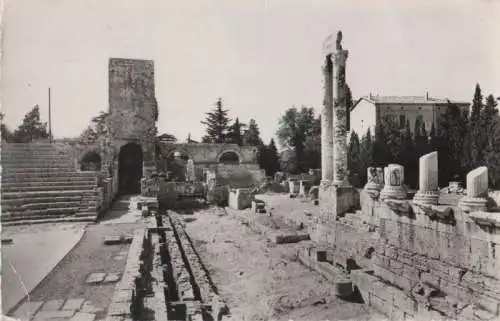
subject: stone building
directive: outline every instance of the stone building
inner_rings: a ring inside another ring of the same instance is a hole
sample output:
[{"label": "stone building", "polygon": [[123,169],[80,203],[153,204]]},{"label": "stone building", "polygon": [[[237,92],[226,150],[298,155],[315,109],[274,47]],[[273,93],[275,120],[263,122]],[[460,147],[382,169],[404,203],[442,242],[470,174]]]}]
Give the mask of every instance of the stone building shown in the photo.
[{"label": "stone building", "polygon": [[432,98],[426,92],[425,96],[378,96],[371,95],[359,98],[351,110],[350,117],[350,130],[355,132],[360,136],[364,135],[369,128],[373,136],[377,122],[386,117],[391,117],[396,124],[402,128],[406,128],[407,121],[409,121],[410,129],[413,132],[415,123],[419,119],[425,123],[425,127],[428,133],[434,123],[436,127],[439,123],[439,118],[446,110],[451,103],[456,105],[464,111],[468,111],[470,104],[469,102],[455,101],[449,101],[448,99]]}]

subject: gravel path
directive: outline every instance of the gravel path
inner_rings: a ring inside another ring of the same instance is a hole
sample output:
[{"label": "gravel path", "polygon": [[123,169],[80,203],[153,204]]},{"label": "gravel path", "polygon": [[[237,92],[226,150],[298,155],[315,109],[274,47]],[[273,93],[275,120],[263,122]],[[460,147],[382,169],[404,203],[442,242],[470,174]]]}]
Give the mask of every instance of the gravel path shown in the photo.
[{"label": "gravel path", "polygon": [[231,312],[231,320],[342,320],[346,319],[367,320],[373,315],[380,319],[380,315],[375,315],[363,304],[347,302],[329,294],[331,285],[317,273],[308,269],[296,260],[296,249],[304,243],[277,245],[271,244],[263,237],[254,233],[230,215],[223,215],[224,210],[213,208],[195,213],[196,220],[187,224],[186,228],[221,295],[226,301]]}]

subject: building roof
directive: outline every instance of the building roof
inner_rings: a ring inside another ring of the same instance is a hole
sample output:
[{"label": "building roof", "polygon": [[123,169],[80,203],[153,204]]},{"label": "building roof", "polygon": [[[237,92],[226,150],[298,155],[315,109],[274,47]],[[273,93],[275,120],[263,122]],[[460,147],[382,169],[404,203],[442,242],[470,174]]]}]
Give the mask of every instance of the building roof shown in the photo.
[{"label": "building roof", "polygon": [[359,98],[354,105],[352,109],[356,107],[361,100],[365,100],[374,104],[414,104],[423,105],[448,104],[450,103],[460,105],[470,105],[470,102],[458,101],[453,101],[446,98],[437,98],[426,96],[388,96],[370,95]]}]

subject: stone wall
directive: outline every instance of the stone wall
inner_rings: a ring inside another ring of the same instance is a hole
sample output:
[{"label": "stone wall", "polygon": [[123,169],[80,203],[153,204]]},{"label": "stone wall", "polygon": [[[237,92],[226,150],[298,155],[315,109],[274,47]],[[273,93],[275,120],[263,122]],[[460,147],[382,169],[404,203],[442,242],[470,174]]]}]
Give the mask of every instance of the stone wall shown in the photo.
[{"label": "stone wall", "polygon": [[366,302],[395,320],[419,318],[436,320],[450,318],[461,320],[489,320],[498,315],[500,299],[500,259],[498,254],[500,249],[500,213],[466,213],[459,207],[450,208],[441,206],[422,208],[409,200],[397,201],[408,203],[408,208],[391,200],[381,201],[362,191],[360,196],[362,210],[355,211],[330,222],[322,222],[318,217],[310,227],[311,238],[318,243],[326,245],[329,250],[330,261],[345,267],[349,259],[355,260],[357,268],[350,272],[353,283],[357,286]]}]

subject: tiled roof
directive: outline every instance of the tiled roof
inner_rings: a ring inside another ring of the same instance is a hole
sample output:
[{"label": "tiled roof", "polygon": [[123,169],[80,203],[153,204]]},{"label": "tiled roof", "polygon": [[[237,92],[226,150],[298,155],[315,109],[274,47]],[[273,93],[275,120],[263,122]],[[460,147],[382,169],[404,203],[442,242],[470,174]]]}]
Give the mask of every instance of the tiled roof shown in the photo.
[{"label": "tiled roof", "polygon": [[361,97],[374,103],[393,104],[445,104],[449,102],[460,104],[470,104],[469,102],[451,101],[447,99],[436,98],[423,96],[378,96],[371,95],[373,96],[367,96]]}]

